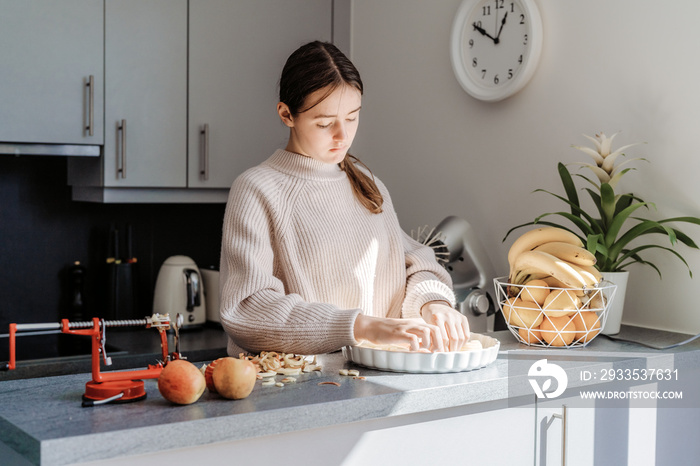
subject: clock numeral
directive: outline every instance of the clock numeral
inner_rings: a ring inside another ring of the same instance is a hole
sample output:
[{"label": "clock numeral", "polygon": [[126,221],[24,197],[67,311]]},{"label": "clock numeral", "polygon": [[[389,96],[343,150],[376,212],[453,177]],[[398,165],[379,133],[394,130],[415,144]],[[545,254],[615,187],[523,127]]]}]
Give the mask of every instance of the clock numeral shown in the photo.
[{"label": "clock numeral", "polygon": [[498,85],[499,83],[499,78],[497,73],[494,77],[494,84]]},{"label": "clock numeral", "polygon": [[513,13],[514,13],[514,4],[512,1],[510,4],[510,12]]},{"label": "clock numeral", "polygon": [[477,59],[475,56],[472,61],[472,66],[475,68],[477,65]]},{"label": "clock numeral", "polygon": [[487,70],[485,69],[483,69],[481,70],[482,74],[482,79],[484,79],[486,75]]},{"label": "clock numeral", "polygon": [[513,75],[513,71],[514,70],[510,69],[508,71],[508,78],[509,80],[512,79]]},{"label": "clock numeral", "polygon": [[472,39],[470,39],[469,42],[469,48],[473,48],[474,44],[474,40]]},{"label": "clock numeral", "polygon": [[523,45],[527,45],[528,41],[528,36],[526,33],[524,36]]},{"label": "clock numeral", "polygon": [[521,54],[518,59],[518,63],[521,64],[522,64],[523,60],[523,55]]},{"label": "clock numeral", "polygon": [[[482,6],[482,16],[490,16],[491,14],[491,6],[489,5],[484,5],[486,6]],[[495,0],[495,9],[504,9],[504,0]],[[511,12],[513,12],[513,3],[511,3]],[[522,21],[523,15],[521,15],[521,21]],[[520,23],[523,24],[522,22]]]},{"label": "clock numeral", "polygon": [[524,14],[521,14],[520,17],[520,23],[518,24],[524,25],[525,23],[525,18]]}]

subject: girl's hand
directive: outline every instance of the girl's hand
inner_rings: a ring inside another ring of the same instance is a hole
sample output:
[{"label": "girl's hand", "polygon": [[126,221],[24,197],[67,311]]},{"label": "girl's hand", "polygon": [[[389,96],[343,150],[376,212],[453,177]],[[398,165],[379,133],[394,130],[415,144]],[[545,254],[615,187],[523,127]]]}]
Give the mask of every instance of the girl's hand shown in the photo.
[{"label": "girl's hand", "polygon": [[373,317],[359,314],[355,320],[354,335],[356,340],[365,340],[377,344],[386,344],[409,345],[411,351],[446,351],[442,335],[438,327],[420,319],[402,319]]},{"label": "girl's hand", "polygon": [[432,301],[424,305],[421,309],[421,314],[424,320],[428,323],[437,326],[440,330],[440,335],[445,339],[444,346],[450,351],[460,351],[469,339],[470,335],[469,323],[466,317],[443,301]]}]

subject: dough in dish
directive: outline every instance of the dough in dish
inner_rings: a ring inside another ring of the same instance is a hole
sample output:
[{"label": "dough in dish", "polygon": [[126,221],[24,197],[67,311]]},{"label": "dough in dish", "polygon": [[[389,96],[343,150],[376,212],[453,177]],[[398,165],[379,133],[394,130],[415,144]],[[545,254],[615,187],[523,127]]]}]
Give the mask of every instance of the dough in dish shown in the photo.
[{"label": "dough in dish", "polygon": [[[411,351],[408,345],[386,344],[376,344],[363,340],[358,346],[368,348],[385,351],[414,352],[428,353],[431,352],[427,350]],[[478,340],[469,340],[459,351],[477,351],[483,349],[482,343]]]},{"label": "dough in dish", "polygon": [[405,347],[397,345],[373,345],[367,346],[367,341],[357,346],[347,346],[342,349],[345,359],[361,366],[387,371],[414,373],[437,373],[458,372],[476,370],[491,364],[497,359],[500,343],[496,338],[472,332],[470,342],[463,351],[443,352],[422,352],[410,351]]}]

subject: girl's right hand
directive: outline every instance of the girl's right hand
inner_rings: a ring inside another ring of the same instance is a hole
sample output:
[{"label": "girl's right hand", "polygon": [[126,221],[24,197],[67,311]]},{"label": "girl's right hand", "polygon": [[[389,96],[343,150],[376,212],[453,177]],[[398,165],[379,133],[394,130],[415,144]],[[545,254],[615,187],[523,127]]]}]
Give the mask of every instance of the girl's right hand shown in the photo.
[{"label": "girl's right hand", "polygon": [[445,351],[443,336],[438,326],[426,323],[423,319],[380,318],[359,314],[355,320],[354,329],[355,340],[365,340],[377,344],[388,344],[409,345],[411,351]]}]

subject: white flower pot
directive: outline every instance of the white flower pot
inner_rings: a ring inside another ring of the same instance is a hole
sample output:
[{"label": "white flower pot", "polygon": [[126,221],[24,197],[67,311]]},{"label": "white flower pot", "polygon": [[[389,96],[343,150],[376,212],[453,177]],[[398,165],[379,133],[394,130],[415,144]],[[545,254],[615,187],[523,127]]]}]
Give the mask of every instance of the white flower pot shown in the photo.
[{"label": "white flower pot", "polygon": [[612,335],[619,333],[623,311],[629,272],[625,271],[623,272],[602,272],[603,278],[617,286],[613,299],[608,305],[606,322],[602,332],[603,334]]}]

